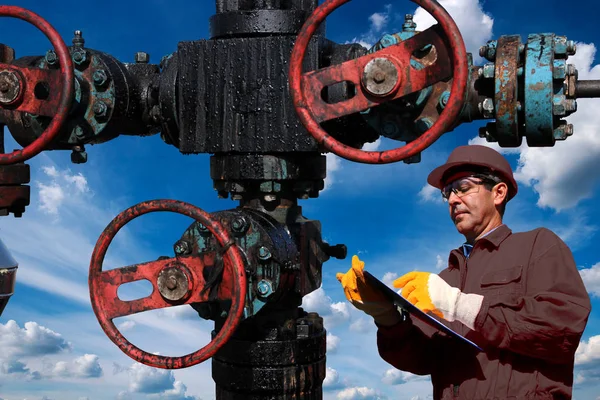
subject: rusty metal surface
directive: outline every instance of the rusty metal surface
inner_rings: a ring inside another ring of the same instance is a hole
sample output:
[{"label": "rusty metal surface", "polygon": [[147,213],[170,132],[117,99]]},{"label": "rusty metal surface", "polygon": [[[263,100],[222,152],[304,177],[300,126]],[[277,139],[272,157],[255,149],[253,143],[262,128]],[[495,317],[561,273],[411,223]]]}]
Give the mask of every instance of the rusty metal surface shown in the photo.
[{"label": "rusty metal surface", "polygon": [[[122,351],[134,360],[153,367],[169,369],[185,368],[202,362],[213,356],[230,338],[241,321],[246,300],[247,284],[244,261],[238,247],[220,223],[212,218],[204,211],[190,204],[172,200],[154,200],[137,204],[119,214],[106,228],[98,240],[90,262],[89,283],[92,307],[104,332]],[[131,344],[117,329],[112,319],[138,312],[184,304],[207,301],[209,294],[202,294],[205,282],[202,273],[207,264],[212,263],[210,254],[200,256],[192,255],[161,260],[102,272],[102,264],[109,245],[119,230],[130,221],[147,213],[165,211],[179,213],[200,221],[216,238],[221,246],[225,265],[222,283],[219,288],[219,298],[227,298],[232,300],[231,307],[224,325],[217,336],[203,348],[193,353],[179,357],[160,356],[148,353]],[[157,283],[160,273],[165,269],[174,267],[185,272],[188,286],[185,296],[179,301],[170,301],[161,296]],[[153,294],[143,299],[124,301],[118,299],[117,290],[122,283],[137,281],[141,279],[148,279],[153,285]]]},{"label": "rusty metal surface", "polygon": [[[358,162],[379,164],[400,161],[422,151],[438,139],[458,118],[464,104],[469,71],[465,46],[458,28],[448,13],[434,0],[418,0],[414,2],[429,12],[440,23],[433,27],[399,44],[345,63],[302,75],[302,62],[309,42],[317,28],[332,11],[350,0],[332,0],[324,3],[308,18],[295,43],[290,62],[290,89],[296,111],[302,123],[313,137],[328,150],[344,158]],[[318,126],[320,122],[357,112],[420,90],[453,75],[451,95],[442,114],[429,130],[414,141],[401,148],[379,152],[362,151],[342,144]],[[361,84],[361,78],[364,67],[370,60],[385,56],[398,67],[402,81],[394,93],[385,98],[375,98],[364,93]],[[340,82],[348,81],[354,83],[357,93],[352,99],[332,105],[325,103],[320,97],[322,88]],[[413,53],[429,44],[436,46],[438,57],[435,63],[421,70],[416,70],[410,67],[410,58]]]},{"label": "rusty metal surface", "polygon": [[518,97],[519,93],[519,80],[517,75],[520,59],[519,52],[519,48],[521,44],[521,38],[518,34],[513,36],[504,36],[497,40],[495,70],[495,89],[496,131],[505,133],[497,136],[498,144],[503,147],[516,147],[521,146],[522,138],[518,124],[518,118],[520,105]]},{"label": "rusty metal surface", "polygon": [[[48,38],[54,47],[60,62],[60,74],[55,74],[36,69],[18,68],[25,89],[22,94],[22,102],[18,110],[26,111],[20,107],[40,103],[39,101],[33,101],[28,95],[34,95],[40,77],[46,79],[50,94],[55,90],[60,92],[57,104],[53,106],[53,118],[48,127],[38,139],[23,149],[6,154],[0,154],[0,165],[14,164],[31,158],[43,151],[58,134],[62,126],[66,121],[73,97],[74,87],[74,76],[73,67],[69,52],[64,42],[57,31],[46,21],[38,15],[21,7],[13,6],[0,6],[0,16],[14,17],[30,23],[43,32]],[[33,108],[48,113],[43,106],[39,105]],[[0,69],[16,69],[12,66],[1,65]]]}]

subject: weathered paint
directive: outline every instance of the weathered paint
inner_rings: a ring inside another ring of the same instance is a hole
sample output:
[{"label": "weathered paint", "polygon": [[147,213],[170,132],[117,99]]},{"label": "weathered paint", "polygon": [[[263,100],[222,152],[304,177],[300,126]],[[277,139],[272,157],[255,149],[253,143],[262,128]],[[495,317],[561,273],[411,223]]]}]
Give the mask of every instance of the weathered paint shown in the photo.
[{"label": "weathered paint", "polygon": [[[58,56],[60,64],[60,73],[53,71],[48,71],[31,68],[19,68],[9,65],[0,65],[0,70],[6,69],[17,70],[25,81],[26,88],[20,103],[16,109],[22,111],[35,110],[35,112],[54,117],[42,135],[25,148],[5,154],[0,154],[0,165],[14,164],[30,159],[44,150],[53,139],[55,139],[66,120],[73,99],[74,79],[73,67],[69,52],[64,42],[57,31],[46,21],[38,15],[21,7],[13,6],[0,6],[0,16],[14,17],[30,23],[42,31],[51,42]],[[50,87],[51,98],[47,101],[42,102],[36,99],[32,92],[39,81],[47,81]],[[52,96],[53,90],[62,89],[58,98]]]},{"label": "weathered paint", "polygon": [[[365,163],[380,164],[400,161],[415,155],[431,145],[444,133],[454,125],[460,114],[464,105],[469,72],[466,50],[460,32],[451,17],[438,2],[431,0],[416,0],[415,2],[431,14],[440,23],[399,44],[345,63],[302,75],[302,62],[312,35],[330,13],[350,0],[332,0],[321,4],[307,20],[297,38],[290,61],[290,89],[295,108],[300,120],[311,135],[328,150],[346,159]],[[398,149],[382,151],[364,151],[342,144],[326,132],[319,126],[319,122],[362,111],[379,104],[387,102],[418,91],[444,79],[454,76],[450,99],[442,114],[431,129],[412,142]],[[360,83],[364,67],[368,62],[377,57],[386,57],[395,63],[403,79],[395,93],[385,98],[373,98],[364,92]],[[339,82],[353,82],[358,91],[351,100],[328,105],[320,98],[322,88]],[[436,62],[422,70],[416,70],[410,66],[410,58],[414,51],[421,49],[427,45],[434,45],[439,53]]]},{"label": "weathered paint", "polygon": [[519,63],[519,48],[521,43],[521,39],[519,35],[503,36],[498,40],[495,49],[495,96],[496,138],[500,146],[505,147],[517,147],[521,145],[522,139],[521,133],[518,124],[518,102],[519,88],[517,76],[516,77]]},{"label": "weathered paint", "polygon": [[524,113],[527,142],[529,146],[552,146],[555,141],[553,134],[553,66],[555,41],[554,34],[530,34],[525,52],[525,65],[524,69],[525,79]]},{"label": "weathered paint", "polygon": [[[136,361],[154,367],[168,369],[184,368],[201,363],[214,355],[230,338],[242,319],[247,289],[245,264],[240,251],[221,224],[204,211],[190,204],[173,200],[155,200],[139,203],[120,213],[105,229],[98,240],[93,252],[89,272],[89,285],[92,308],[102,328],[107,335],[123,352]],[[148,353],[131,344],[117,329],[112,319],[117,317],[154,309],[206,301],[208,297],[203,290],[204,279],[202,273],[203,269],[212,262],[214,255],[206,254],[200,257],[195,256],[170,258],[102,272],[102,264],[110,243],[120,229],[132,220],[147,213],[165,211],[176,212],[202,222],[215,237],[223,249],[225,266],[222,283],[219,288],[218,298],[232,300],[230,311],[223,327],[211,342],[196,352],[180,357],[161,356]],[[173,302],[165,300],[158,292],[156,280],[161,270],[172,265],[183,266],[188,273],[189,295],[183,301]],[[127,302],[118,299],[117,291],[120,284],[146,279],[153,284],[153,293],[145,298]]]}]

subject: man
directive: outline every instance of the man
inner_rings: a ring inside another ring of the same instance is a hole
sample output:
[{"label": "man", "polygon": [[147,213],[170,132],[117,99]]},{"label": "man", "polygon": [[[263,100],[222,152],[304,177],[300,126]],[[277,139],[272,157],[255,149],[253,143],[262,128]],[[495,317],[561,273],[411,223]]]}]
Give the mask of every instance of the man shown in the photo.
[{"label": "man", "polygon": [[488,147],[474,145],[459,147],[452,152],[445,164],[435,169],[428,177],[428,183],[440,190],[449,207],[449,214],[457,230],[467,241],[459,248],[451,251],[447,268],[438,275],[425,272],[411,272],[395,280],[393,286],[402,289],[402,295],[422,310],[442,318],[447,326],[479,345],[481,352],[401,313],[375,289],[367,284],[362,273],[365,264],[354,255],[351,269],[345,274],[336,274],[348,299],[354,306],[372,316],[378,328],[377,339],[380,356],[396,368],[420,375],[431,375],[435,399],[570,399],[572,395],[574,356],[591,310],[590,300],[569,249],[558,236],[544,228],[515,234],[502,222],[505,204],[517,194],[518,188],[508,161],[499,153]]}]

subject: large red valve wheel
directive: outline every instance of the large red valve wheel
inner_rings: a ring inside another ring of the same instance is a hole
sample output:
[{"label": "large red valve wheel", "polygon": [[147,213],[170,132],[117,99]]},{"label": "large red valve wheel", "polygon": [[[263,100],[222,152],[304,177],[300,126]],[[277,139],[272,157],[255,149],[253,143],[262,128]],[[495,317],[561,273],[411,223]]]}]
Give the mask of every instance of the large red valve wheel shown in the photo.
[{"label": "large red valve wheel", "polygon": [[[436,0],[411,0],[428,12],[437,20],[438,24],[398,44],[341,64],[302,74],[303,60],[312,36],[326,17],[336,9],[351,0],[327,0],[316,9],[306,21],[298,36],[292,52],[289,77],[291,94],[294,106],[301,122],[315,140],[329,151],[348,160],[372,164],[382,164],[400,161],[419,153],[431,145],[444,133],[454,126],[465,103],[469,69],[466,49],[458,27],[444,8]],[[425,88],[448,77],[453,77],[450,98],[438,120],[424,133],[415,140],[397,149],[382,151],[365,151],[342,144],[322,129],[319,124],[325,121],[362,111],[380,104],[397,99]],[[366,67],[371,67],[378,62],[393,75],[396,81],[384,95],[367,90],[362,79]],[[353,82],[357,93],[352,99],[329,105],[321,97],[321,89],[340,82]],[[420,70],[410,66],[410,59],[413,53],[428,45],[436,46],[437,59],[433,64]]]},{"label": "large red valve wheel", "polygon": [[[186,368],[203,362],[210,358],[229,340],[242,319],[247,291],[247,281],[244,262],[240,250],[220,223],[212,218],[204,211],[190,204],[172,200],[156,200],[139,203],[120,213],[106,228],[98,239],[91,260],[89,274],[89,286],[92,307],[102,328],[107,335],[126,355],[139,362],[149,366],[167,369]],[[232,300],[227,319],[219,332],[209,344],[197,351],[181,357],[160,356],[143,351],[129,342],[119,331],[112,319],[145,311],[192,303],[204,302],[208,300],[208,293],[204,290],[203,263],[201,258],[195,255],[160,260],[106,271],[102,271],[102,264],[110,243],[120,229],[134,219],[146,213],[166,211],[182,214],[199,221],[212,232],[224,251],[225,266],[222,287],[233,280],[233,286],[230,293],[226,287],[224,295]],[[150,296],[132,301],[123,301],[118,298],[117,291],[120,285],[146,279],[152,283],[153,291]],[[186,283],[179,286],[173,285],[169,287],[176,299],[171,296],[165,299],[165,287],[172,278]]]},{"label": "large red valve wheel", "polygon": [[[0,16],[17,18],[30,23],[43,32],[52,44],[58,57],[60,65],[60,72],[30,68],[18,67],[8,64],[0,64],[0,74],[7,73],[19,86],[18,95],[8,104],[13,110],[54,117],[41,135],[30,144],[22,149],[5,154],[0,153],[0,165],[14,164],[25,161],[35,156],[45,149],[58,135],[67,118],[74,94],[74,74],[72,61],[67,47],[57,31],[45,20],[38,15],[26,9],[16,6],[0,6]],[[35,98],[34,89],[38,82],[43,82],[52,88],[60,86],[62,89],[58,98],[54,97],[45,102]]]}]

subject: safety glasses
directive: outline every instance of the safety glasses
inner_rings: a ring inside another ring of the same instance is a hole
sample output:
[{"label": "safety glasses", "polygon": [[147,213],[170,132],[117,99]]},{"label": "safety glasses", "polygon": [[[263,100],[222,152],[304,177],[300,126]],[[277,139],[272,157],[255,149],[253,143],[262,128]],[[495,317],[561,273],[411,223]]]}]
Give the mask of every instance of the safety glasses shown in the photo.
[{"label": "safety glasses", "polygon": [[441,192],[444,202],[448,201],[451,194],[453,193],[460,198],[470,194],[478,193],[482,185],[489,184],[495,185],[501,182],[498,178],[486,175],[475,174],[470,176],[465,177],[452,182],[444,187]]}]

